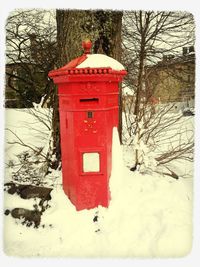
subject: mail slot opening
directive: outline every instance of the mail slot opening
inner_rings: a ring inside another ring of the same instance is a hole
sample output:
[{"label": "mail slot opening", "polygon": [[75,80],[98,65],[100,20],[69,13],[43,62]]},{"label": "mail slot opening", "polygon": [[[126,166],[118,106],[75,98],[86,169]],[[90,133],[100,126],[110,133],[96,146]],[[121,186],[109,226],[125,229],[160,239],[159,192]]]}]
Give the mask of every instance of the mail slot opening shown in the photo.
[{"label": "mail slot opening", "polygon": [[85,99],[80,99],[80,102],[83,103],[98,103],[99,102],[99,98],[83,98]]},{"label": "mail slot opening", "polygon": [[97,152],[93,153],[83,153],[83,172],[100,172],[100,157],[99,153],[95,153]]}]

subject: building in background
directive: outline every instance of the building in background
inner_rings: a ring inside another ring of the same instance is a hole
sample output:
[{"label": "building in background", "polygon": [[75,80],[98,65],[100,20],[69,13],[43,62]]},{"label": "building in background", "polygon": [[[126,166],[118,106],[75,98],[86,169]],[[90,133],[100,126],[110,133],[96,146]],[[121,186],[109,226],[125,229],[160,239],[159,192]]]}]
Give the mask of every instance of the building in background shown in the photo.
[{"label": "building in background", "polygon": [[146,68],[146,88],[151,94],[155,98],[159,99],[160,103],[175,102],[184,102],[188,103],[190,102],[194,102],[195,94],[195,56],[194,47],[193,46],[189,47],[183,47],[183,52],[181,56],[177,57],[173,56],[174,55],[163,56],[163,59],[155,65]]}]

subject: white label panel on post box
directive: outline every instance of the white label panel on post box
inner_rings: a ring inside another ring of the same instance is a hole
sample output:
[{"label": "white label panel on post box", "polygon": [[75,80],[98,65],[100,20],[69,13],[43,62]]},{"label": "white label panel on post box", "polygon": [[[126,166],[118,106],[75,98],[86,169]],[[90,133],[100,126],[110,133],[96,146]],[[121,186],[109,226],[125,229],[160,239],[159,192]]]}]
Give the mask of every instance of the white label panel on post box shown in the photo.
[{"label": "white label panel on post box", "polygon": [[100,157],[99,153],[95,153],[97,152],[93,153],[83,153],[83,172],[99,172],[100,170]]}]

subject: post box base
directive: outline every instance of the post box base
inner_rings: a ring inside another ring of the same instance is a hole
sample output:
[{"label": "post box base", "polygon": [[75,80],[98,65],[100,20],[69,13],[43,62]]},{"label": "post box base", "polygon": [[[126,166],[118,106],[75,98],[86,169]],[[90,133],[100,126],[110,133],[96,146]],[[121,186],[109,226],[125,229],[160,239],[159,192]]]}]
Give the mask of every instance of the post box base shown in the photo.
[{"label": "post box base", "polygon": [[103,181],[101,180],[105,178],[103,175],[96,175],[95,177],[93,176],[88,176],[86,177],[80,176],[80,182],[76,192],[74,192],[74,188],[65,187],[64,182],[65,179],[63,179],[63,188],[65,193],[71,202],[75,207],[77,211],[79,211],[85,209],[92,209],[97,207],[100,206],[107,208],[108,208],[110,200],[110,192],[109,188],[105,186],[105,184],[101,182]]}]

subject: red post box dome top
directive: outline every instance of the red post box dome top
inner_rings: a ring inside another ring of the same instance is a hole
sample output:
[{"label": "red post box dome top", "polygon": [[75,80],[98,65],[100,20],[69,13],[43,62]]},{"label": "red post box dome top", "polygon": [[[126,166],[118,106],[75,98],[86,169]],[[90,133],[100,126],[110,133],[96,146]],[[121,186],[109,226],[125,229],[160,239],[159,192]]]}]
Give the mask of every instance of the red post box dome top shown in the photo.
[{"label": "red post box dome top", "polygon": [[88,39],[87,39],[82,42],[82,46],[84,50],[84,54],[81,56],[72,60],[66,65],[56,70],[53,70],[49,72],[49,77],[54,78],[54,77],[70,75],[70,76],[79,75],[99,75],[111,74],[120,77],[119,81],[120,80],[127,74],[126,70],[125,70],[123,65],[116,60],[110,57],[103,54],[90,54],[90,51],[92,46],[92,42]]}]

